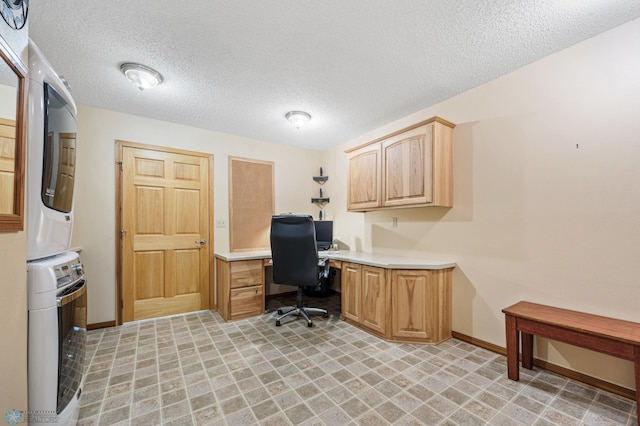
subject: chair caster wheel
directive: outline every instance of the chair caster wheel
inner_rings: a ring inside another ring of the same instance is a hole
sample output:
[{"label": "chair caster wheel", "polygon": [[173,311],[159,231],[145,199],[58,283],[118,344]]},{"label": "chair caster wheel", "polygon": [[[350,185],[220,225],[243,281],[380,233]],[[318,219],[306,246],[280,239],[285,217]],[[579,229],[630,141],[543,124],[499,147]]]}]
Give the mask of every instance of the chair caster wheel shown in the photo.
[{"label": "chair caster wheel", "polygon": [[308,327],[312,327],[313,325],[312,321],[311,323],[310,321],[308,324]]},{"label": "chair caster wheel", "polygon": [[282,315],[283,311],[280,309],[277,310],[278,315]]},{"label": "chair caster wheel", "polygon": [[281,322],[278,320],[276,320],[276,326],[281,326]]},{"label": "chair caster wheel", "polygon": [[325,318],[327,318],[329,316],[328,313],[324,313],[323,316]]}]

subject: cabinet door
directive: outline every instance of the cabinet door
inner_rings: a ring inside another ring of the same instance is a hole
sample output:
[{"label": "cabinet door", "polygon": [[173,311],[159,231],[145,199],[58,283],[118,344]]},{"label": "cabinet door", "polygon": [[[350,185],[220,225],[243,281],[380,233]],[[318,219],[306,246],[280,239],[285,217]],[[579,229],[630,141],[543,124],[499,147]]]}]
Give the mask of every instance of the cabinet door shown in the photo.
[{"label": "cabinet door", "polygon": [[432,145],[433,124],[428,124],[392,137],[382,142],[383,174],[383,206],[397,206],[432,203],[433,190]]},{"label": "cabinet door", "polygon": [[341,285],[342,311],[344,318],[359,322],[360,299],[361,265],[343,262],[341,273]]},{"label": "cabinet door", "polygon": [[231,318],[232,320],[261,315],[264,313],[264,299],[262,286],[252,286],[250,287],[246,287],[231,289],[230,294],[230,302]]},{"label": "cabinet door", "polygon": [[381,195],[381,144],[373,144],[349,153],[348,159],[347,210],[364,210],[379,207]]},{"label": "cabinet door", "polygon": [[361,320],[361,324],[372,330],[382,334],[386,334],[386,323],[387,299],[386,295],[387,287],[385,269],[366,266],[362,266],[361,297],[361,308],[360,312]]},{"label": "cabinet door", "polygon": [[395,270],[392,273],[392,337],[399,338],[418,339],[425,341],[431,337],[428,329],[427,312],[428,302],[427,298],[428,282],[428,271],[417,271]]}]

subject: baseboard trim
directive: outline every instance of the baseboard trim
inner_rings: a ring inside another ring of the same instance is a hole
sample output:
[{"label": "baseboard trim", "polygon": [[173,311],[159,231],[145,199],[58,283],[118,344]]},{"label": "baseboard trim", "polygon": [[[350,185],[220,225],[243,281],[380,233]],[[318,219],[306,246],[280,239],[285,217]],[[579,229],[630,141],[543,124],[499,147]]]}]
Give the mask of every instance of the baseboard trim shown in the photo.
[{"label": "baseboard trim", "polygon": [[[615,394],[636,401],[636,391],[600,379],[563,367],[554,364],[547,361],[534,358],[534,366],[548,371],[586,384]],[[457,332],[452,331],[452,337],[465,342],[502,355],[506,357],[506,348]]]},{"label": "baseboard trim", "polygon": [[87,326],[87,330],[91,330],[116,326],[116,322],[117,321],[113,320],[111,321],[107,321],[98,323],[88,324]]}]

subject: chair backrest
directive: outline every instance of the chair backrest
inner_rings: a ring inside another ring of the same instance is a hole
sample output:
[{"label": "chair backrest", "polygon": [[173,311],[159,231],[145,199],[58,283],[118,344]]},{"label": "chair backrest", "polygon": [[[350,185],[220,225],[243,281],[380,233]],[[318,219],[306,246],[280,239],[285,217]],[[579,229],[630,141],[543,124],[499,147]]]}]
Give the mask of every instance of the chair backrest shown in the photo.
[{"label": "chair backrest", "polygon": [[270,238],[273,267],[273,283],[305,287],[318,285],[319,279],[318,256],[315,237],[315,230],[312,216],[307,215],[283,215],[272,217]]}]

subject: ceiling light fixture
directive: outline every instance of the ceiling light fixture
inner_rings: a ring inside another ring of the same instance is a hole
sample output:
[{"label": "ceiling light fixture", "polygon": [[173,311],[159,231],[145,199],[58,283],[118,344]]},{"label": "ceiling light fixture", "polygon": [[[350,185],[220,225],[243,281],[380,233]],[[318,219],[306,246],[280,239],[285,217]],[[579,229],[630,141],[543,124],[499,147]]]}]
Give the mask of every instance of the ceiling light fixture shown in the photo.
[{"label": "ceiling light fixture", "polygon": [[153,88],[155,87],[163,81],[161,74],[149,67],[135,63],[123,63],[120,68],[124,75],[141,90]]},{"label": "ceiling light fixture", "polygon": [[301,111],[290,111],[285,115],[286,119],[294,125],[298,129],[304,126],[307,122],[311,120],[311,115],[305,112]]}]

